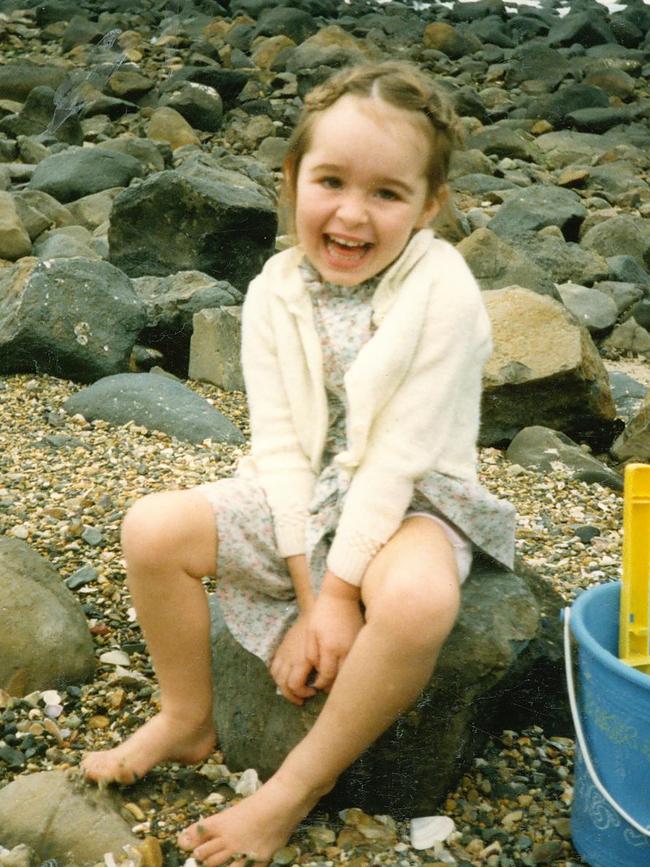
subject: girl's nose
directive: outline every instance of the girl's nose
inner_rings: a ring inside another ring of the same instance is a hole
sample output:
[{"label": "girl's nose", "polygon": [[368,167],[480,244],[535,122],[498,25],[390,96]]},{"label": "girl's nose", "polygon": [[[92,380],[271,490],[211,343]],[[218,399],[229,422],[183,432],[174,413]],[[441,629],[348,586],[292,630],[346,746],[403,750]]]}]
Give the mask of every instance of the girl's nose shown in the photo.
[{"label": "girl's nose", "polygon": [[349,193],[343,196],[339,203],[338,214],[339,218],[348,225],[356,225],[366,222],[368,217],[365,197],[362,194],[350,191]]}]

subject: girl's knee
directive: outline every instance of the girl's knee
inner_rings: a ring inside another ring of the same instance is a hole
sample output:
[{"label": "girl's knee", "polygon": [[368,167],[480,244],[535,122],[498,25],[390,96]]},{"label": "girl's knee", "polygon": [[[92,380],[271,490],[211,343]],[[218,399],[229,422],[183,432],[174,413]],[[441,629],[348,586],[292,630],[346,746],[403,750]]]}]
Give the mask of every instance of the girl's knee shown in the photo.
[{"label": "girl's knee", "polygon": [[121,539],[124,556],[130,566],[145,565],[155,569],[180,564],[190,569],[189,563],[197,561],[202,575],[212,573],[216,552],[216,532],[210,505],[199,495],[186,490],[150,494],[138,500],[128,511],[122,524]]},{"label": "girl's knee", "polygon": [[438,567],[438,569],[393,573],[386,576],[381,586],[367,605],[366,616],[369,623],[374,621],[380,624],[383,631],[401,645],[410,644],[419,647],[439,647],[449,634],[457,617],[460,603],[460,592],[457,577],[452,570]]},{"label": "girl's knee", "polygon": [[157,556],[162,549],[171,542],[168,525],[174,523],[173,517],[170,521],[170,514],[173,510],[173,506],[168,500],[168,493],[156,493],[147,495],[136,501],[128,510],[123,521],[121,531],[121,541],[123,552],[127,561],[152,559],[152,555]]}]

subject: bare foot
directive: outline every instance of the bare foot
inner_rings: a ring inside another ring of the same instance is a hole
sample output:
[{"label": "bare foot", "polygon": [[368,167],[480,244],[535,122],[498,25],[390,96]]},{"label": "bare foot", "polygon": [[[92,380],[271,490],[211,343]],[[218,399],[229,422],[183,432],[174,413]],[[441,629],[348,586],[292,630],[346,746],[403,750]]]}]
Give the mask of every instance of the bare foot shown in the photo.
[{"label": "bare foot", "polygon": [[193,856],[206,867],[217,867],[235,856],[244,857],[236,864],[268,864],[276,851],[284,845],[295,828],[331,786],[320,790],[305,788],[303,783],[283,776],[278,772],[256,793],[222,812],[193,824],[179,835],[178,843],[181,848],[192,851]]},{"label": "bare foot", "polygon": [[166,761],[174,761],[186,764],[194,764],[208,757],[214,749],[216,736],[211,719],[203,724],[193,724],[186,720],[168,716],[161,712],[156,715],[116,748],[87,754],[82,761],[81,768],[87,780],[99,783],[111,783],[132,784],[142,777],[157,764]]}]

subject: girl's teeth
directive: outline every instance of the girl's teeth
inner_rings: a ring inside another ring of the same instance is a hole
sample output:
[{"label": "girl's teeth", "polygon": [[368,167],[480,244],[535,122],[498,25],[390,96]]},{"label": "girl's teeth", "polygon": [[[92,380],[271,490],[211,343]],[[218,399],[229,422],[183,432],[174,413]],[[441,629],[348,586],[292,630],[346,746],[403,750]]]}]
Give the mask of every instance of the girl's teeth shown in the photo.
[{"label": "girl's teeth", "polygon": [[352,248],[366,246],[365,242],[357,241],[353,241],[345,239],[338,238],[334,236],[329,236],[332,241],[343,246]]}]

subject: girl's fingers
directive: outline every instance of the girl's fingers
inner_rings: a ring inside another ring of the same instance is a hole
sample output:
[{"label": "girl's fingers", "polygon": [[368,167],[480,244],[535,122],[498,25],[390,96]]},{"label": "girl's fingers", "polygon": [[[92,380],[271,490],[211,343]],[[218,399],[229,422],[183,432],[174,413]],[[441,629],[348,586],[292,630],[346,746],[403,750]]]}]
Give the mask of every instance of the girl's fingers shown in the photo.
[{"label": "girl's fingers", "polygon": [[320,654],[317,640],[315,635],[309,634],[306,641],[306,659],[311,668],[318,669],[319,665]]},{"label": "girl's fingers", "polygon": [[307,680],[312,669],[311,664],[307,662],[294,666],[291,670],[288,680],[287,685],[289,689],[295,695],[302,698],[306,698],[314,695],[316,691],[313,687],[307,686]]},{"label": "girl's fingers", "polygon": [[318,670],[318,675],[314,683],[314,688],[326,690],[333,684],[337,674],[339,665],[339,661],[336,656],[331,654],[321,656],[321,661]]}]

